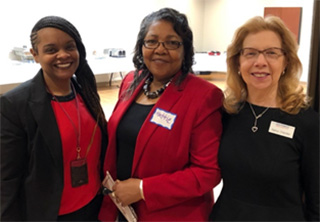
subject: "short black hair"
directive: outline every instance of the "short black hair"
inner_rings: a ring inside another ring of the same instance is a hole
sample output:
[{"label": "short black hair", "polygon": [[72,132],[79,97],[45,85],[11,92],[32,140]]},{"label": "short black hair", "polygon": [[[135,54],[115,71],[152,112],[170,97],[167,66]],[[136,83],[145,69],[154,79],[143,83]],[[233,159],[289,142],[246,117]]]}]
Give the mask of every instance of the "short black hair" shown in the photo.
[{"label": "short black hair", "polygon": [[188,22],[186,15],[181,13],[174,9],[170,8],[163,8],[159,10],[151,13],[145,17],[142,21],[140,25],[140,30],[138,34],[136,44],[134,49],[133,62],[136,69],[135,74],[134,80],[127,92],[130,95],[135,89],[138,85],[149,73],[149,71],[144,63],[143,58],[142,49],[145,37],[149,29],[150,25],[156,21],[163,20],[171,23],[175,32],[179,35],[182,39],[184,50],[184,57],[181,69],[182,73],[180,77],[176,80],[175,84],[180,84],[189,73],[193,73],[192,66],[194,62],[193,34]]}]

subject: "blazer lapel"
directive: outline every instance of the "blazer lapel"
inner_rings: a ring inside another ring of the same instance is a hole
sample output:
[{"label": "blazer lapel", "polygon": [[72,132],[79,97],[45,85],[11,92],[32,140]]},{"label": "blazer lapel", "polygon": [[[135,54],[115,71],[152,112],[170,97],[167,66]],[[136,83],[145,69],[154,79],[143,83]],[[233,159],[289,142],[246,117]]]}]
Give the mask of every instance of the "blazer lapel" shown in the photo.
[{"label": "blazer lapel", "polygon": [[31,98],[29,102],[30,109],[32,110],[35,120],[39,126],[39,130],[42,134],[43,139],[45,140],[51,154],[55,162],[58,169],[63,171],[63,166],[61,142],[60,133],[58,128],[53,110],[52,111],[50,100],[48,99],[48,95],[46,91],[44,81],[41,70],[33,80],[34,87],[31,93]]},{"label": "blazer lapel", "polygon": [[[162,108],[161,109],[166,111],[170,111],[173,106],[174,106],[181,96],[186,83],[187,79],[180,84],[182,85],[177,86],[173,83],[170,84],[164,92],[158,101],[152,109],[146,119],[141,128],[137,138],[134,157],[133,162],[132,171],[131,175],[134,175],[134,173],[137,167],[139,162],[140,162],[141,156],[145,148],[148,141],[151,137],[156,129],[162,126],[159,126],[155,124],[150,122],[152,116],[156,110],[158,108]],[[177,74],[175,79],[174,80],[180,75],[178,74]]]},{"label": "blazer lapel", "polygon": [[[116,139],[116,132],[119,124],[124,115],[127,111],[130,106],[137,96],[142,88],[144,81],[144,79],[138,86],[136,90],[133,93],[128,99],[124,99],[120,97],[114,109],[116,110],[116,111],[112,113],[111,117],[108,123],[108,134],[109,142],[106,156],[110,157],[109,158],[109,161],[105,161],[104,166],[104,170],[109,170],[112,176],[116,178],[116,159],[117,159],[116,155],[117,151],[116,146],[117,146]],[[132,81],[126,79],[127,77],[123,80],[126,81]],[[122,91],[128,89],[125,87]],[[122,92],[118,93],[121,94]]]}]

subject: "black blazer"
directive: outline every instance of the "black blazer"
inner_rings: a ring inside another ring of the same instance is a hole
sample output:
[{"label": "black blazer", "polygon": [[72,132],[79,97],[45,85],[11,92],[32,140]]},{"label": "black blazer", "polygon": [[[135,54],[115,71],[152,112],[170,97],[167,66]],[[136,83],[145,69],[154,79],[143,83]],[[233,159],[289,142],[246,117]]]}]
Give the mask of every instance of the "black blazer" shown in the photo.
[{"label": "black blazer", "polygon": [[[1,220],[34,220],[48,221],[57,219],[63,187],[63,167],[62,148],[60,136],[54,113],[51,106],[50,99],[46,90],[42,72],[41,69],[35,77],[3,95],[0,99],[1,109],[1,210]],[[102,148],[101,153],[104,154],[107,146],[107,135],[102,134]]]}]

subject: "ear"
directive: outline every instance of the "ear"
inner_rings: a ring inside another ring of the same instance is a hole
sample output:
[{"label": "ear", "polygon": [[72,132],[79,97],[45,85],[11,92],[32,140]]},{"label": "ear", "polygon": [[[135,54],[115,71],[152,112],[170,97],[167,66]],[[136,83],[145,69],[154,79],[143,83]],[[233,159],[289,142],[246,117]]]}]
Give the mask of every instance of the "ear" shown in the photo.
[{"label": "ear", "polygon": [[35,51],[32,47],[30,50],[30,52],[33,56],[35,61],[37,62],[35,63],[39,63],[38,58],[38,53],[36,52]]}]

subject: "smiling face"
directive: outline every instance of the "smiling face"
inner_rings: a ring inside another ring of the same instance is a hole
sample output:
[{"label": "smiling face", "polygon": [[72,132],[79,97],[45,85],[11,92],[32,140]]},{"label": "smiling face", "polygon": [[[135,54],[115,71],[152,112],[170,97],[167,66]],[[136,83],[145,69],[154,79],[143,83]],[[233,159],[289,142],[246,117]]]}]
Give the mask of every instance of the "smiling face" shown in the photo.
[{"label": "smiling face", "polygon": [[77,69],[79,65],[79,53],[74,39],[66,33],[58,29],[54,28],[42,28],[37,33],[37,50],[31,49],[31,53],[32,53],[34,57],[36,62],[40,64],[42,68],[45,81],[48,86],[61,84],[62,85],[69,86],[69,81],[70,79]]},{"label": "smiling face", "polygon": [[[154,80],[162,82],[166,82],[173,76],[181,69],[182,63],[184,56],[184,50],[182,45],[177,49],[171,50],[165,49],[162,43],[157,48],[153,49],[149,49],[142,45],[142,49],[143,59],[145,64],[154,77]],[[171,23],[163,20],[159,20],[152,23],[149,28],[144,40],[155,40],[161,42],[171,41],[175,41],[182,42],[181,37],[175,32]]]},{"label": "smiling face", "polygon": [[[266,59],[263,53],[259,53],[256,59],[249,59],[242,55],[240,57],[240,65],[239,69],[242,77],[247,86],[248,90],[249,96],[254,94],[259,93],[277,96],[278,84],[281,75],[285,68],[285,57],[286,56],[282,55],[275,59]],[[242,48],[253,48],[262,51],[266,49],[275,47],[278,48],[282,48],[281,41],[280,37],[274,32],[269,30],[266,30],[255,33],[251,33],[244,39]]]}]

